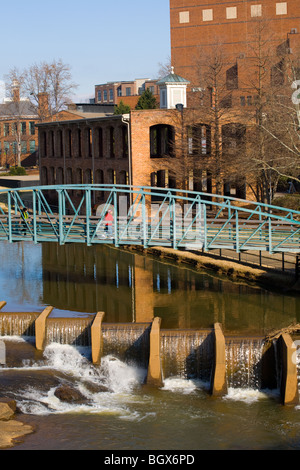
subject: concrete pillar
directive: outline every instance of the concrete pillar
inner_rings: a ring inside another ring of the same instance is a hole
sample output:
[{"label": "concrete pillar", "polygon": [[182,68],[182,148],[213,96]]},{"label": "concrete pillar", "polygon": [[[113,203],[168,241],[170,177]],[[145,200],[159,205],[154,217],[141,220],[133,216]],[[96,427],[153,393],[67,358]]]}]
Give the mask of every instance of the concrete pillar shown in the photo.
[{"label": "concrete pillar", "polygon": [[98,312],[92,324],[91,329],[91,342],[92,356],[92,360],[93,364],[99,365],[101,361],[101,359],[103,347],[102,324],[103,318],[105,314],[104,312]]},{"label": "concrete pillar", "polygon": [[41,351],[44,349],[46,336],[46,322],[47,318],[50,314],[54,308],[54,307],[50,306],[44,309],[44,310],[35,321],[35,331],[36,345],[36,349]]},{"label": "concrete pillar", "polygon": [[215,355],[214,360],[212,377],[211,384],[211,394],[214,396],[222,396],[227,393],[226,372],[226,361],[225,342],[225,338],[219,323],[215,323],[214,328],[214,334],[215,340],[214,349]]},{"label": "concrete pillar", "polygon": [[5,301],[1,301],[0,304],[0,309],[1,311],[2,307],[3,309],[6,304],[6,302]]},{"label": "concrete pillar", "polygon": [[284,405],[295,405],[299,404],[298,382],[297,375],[296,349],[296,347],[290,335],[285,333],[283,333],[280,338],[280,347],[282,358],[281,392],[282,401]]},{"label": "concrete pillar", "polygon": [[147,379],[147,384],[150,385],[159,387],[163,384],[162,375],[161,359],[160,348],[160,331],[161,319],[157,317],[153,319],[150,336],[150,350],[148,370]]}]

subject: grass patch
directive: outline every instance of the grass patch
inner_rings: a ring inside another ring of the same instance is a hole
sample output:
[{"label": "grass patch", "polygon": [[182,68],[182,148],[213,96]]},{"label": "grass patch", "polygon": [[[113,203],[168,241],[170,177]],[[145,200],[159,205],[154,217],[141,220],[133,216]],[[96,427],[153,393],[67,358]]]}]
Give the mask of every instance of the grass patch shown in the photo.
[{"label": "grass patch", "polygon": [[300,194],[286,194],[288,195],[284,195],[274,198],[272,204],[276,206],[283,207],[293,210],[300,211]]}]

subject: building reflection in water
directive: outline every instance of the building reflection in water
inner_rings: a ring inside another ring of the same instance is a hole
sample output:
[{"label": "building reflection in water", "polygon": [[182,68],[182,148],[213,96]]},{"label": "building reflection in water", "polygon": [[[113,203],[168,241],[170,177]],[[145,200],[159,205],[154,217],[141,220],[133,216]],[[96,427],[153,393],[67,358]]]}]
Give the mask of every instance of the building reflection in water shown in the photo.
[{"label": "building reflection in water", "polygon": [[291,296],[276,295],[261,289],[235,283],[189,269],[141,255],[104,246],[67,245],[61,246],[51,243],[42,245],[43,289],[43,302],[54,306],[58,309],[74,312],[83,312],[94,313],[98,311],[105,311],[105,322],[150,322],[154,316],[162,317],[162,328],[210,328],[214,322],[221,322],[226,332],[259,334],[296,322],[299,309],[299,299]]}]

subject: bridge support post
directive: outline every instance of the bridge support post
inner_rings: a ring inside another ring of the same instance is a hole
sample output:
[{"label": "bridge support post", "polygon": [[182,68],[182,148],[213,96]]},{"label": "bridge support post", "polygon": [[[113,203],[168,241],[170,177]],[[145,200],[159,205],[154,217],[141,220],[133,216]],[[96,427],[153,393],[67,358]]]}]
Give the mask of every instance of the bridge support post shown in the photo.
[{"label": "bridge support post", "polygon": [[92,360],[93,364],[98,365],[100,364],[101,360],[103,347],[102,324],[103,318],[105,314],[104,312],[98,312],[92,324],[91,329],[91,342],[92,356]]},{"label": "bridge support post", "polygon": [[54,308],[54,307],[50,306],[44,309],[44,310],[35,321],[35,329],[36,345],[36,349],[41,351],[44,349],[46,337],[46,321],[48,317]]},{"label": "bridge support post", "polygon": [[150,336],[150,350],[148,370],[147,379],[147,384],[149,385],[158,387],[162,385],[163,381],[162,380],[161,353],[160,355],[160,331],[161,319],[157,317],[153,319]]},{"label": "bridge support post", "polygon": [[214,396],[222,396],[227,393],[226,374],[226,363],[225,342],[225,338],[219,323],[215,323],[214,328],[214,354],[214,361],[212,374],[211,385],[211,394]]}]

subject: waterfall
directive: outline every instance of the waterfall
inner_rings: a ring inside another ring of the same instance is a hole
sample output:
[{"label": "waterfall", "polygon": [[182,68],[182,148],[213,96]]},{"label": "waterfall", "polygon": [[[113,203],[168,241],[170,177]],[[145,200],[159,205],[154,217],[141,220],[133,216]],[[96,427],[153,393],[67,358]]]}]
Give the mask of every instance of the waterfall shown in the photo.
[{"label": "waterfall", "polygon": [[237,388],[242,388],[261,389],[261,371],[263,351],[265,342],[262,338],[228,338],[226,341],[226,353],[227,375],[228,387]]},{"label": "waterfall", "polygon": [[0,336],[35,336],[35,321],[39,315],[39,313],[23,313],[0,313]]},{"label": "waterfall", "polygon": [[46,331],[47,331],[46,337],[46,341],[48,344],[53,343],[66,344],[80,346],[91,346],[91,326],[94,316],[88,316],[90,317],[76,318],[48,318]]},{"label": "waterfall", "polygon": [[175,376],[187,379],[192,378],[196,378],[205,381],[210,380],[211,371],[213,362],[214,345],[211,330],[207,331],[185,330],[161,330],[161,353],[163,374],[165,379],[170,377]]},{"label": "waterfall", "polygon": [[109,324],[107,323],[102,325],[103,343],[103,356],[107,356],[111,355],[116,357],[119,359],[128,363],[134,363],[139,366],[144,367],[148,367],[150,340],[150,323],[122,324]]}]

